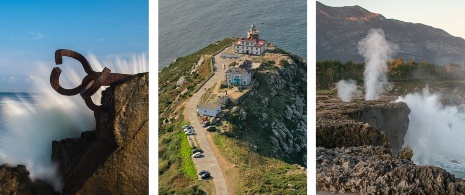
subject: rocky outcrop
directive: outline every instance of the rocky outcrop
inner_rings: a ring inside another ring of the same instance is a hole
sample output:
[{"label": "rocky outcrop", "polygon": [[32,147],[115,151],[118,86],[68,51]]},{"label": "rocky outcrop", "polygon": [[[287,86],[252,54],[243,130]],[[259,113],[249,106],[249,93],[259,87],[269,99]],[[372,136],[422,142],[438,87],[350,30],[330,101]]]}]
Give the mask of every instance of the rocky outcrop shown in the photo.
[{"label": "rocky outcrop", "polygon": [[366,123],[383,132],[389,138],[392,149],[393,154],[396,155],[403,145],[404,141],[403,140],[408,128],[409,122],[408,115],[410,114],[410,110],[406,104],[401,102],[393,103],[395,102],[385,102],[383,103],[376,103],[375,105],[369,104],[357,104],[358,108],[348,111],[343,111],[343,114],[348,116],[354,120]]},{"label": "rocky outcrop", "polygon": [[350,102],[344,102],[333,96],[318,95],[317,98],[317,127],[316,131],[317,139],[317,146],[329,148],[371,145],[377,146],[392,147],[392,152],[395,156],[403,145],[403,139],[407,131],[409,122],[408,115],[411,111],[406,104],[401,102],[393,102],[397,97],[383,97],[383,99],[374,101],[365,101],[359,97]]},{"label": "rocky outcrop", "polygon": [[319,190],[341,193],[348,192],[355,192],[363,194],[465,194],[465,184],[464,180],[455,177],[443,169],[432,166],[419,166],[414,164],[410,160],[398,158],[392,156],[389,149],[379,146],[361,146],[357,147],[327,149],[317,146],[316,157],[316,185]]},{"label": "rocky outcrop", "polygon": [[54,191],[51,187],[42,181],[38,180],[32,181],[29,176],[29,172],[24,165],[19,165],[15,167],[11,167],[6,164],[1,166],[0,167],[0,194],[9,194],[14,195],[18,194],[25,195],[33,195],[56,194],[60,194]]},{"label": "rocky outcrop", "polygon": [[52,160],[59,163],[64,182],[63,194],[148,194],[148,73],[142,73],[134,76],[124,81],[116,83],[105,90],[102,95],[102,104],[110,107],[111,111],[107,113],[95,113],[96,123],[96,131],[83,133],[79,139],[67,139],[53,143],[53,156]]},{"label": "rocky outcrop", "polygon": [[[293,159],[302,164],[307,163],[302,158],[306,151],[307,142],[306,99],[307,92],[306,79],[306,63],[297,57],[290,54],[279,54],[286,58],[292,58],[295,60],[286,61],[279,65],[266,63],[254,73],[253,87],[243,100],[231,109],[231,113],[232,119],[225,119],[232,121],[241,131],[246,131],[252,137],[263,138],[255,142],[262,144],[257,148],[267,148],[268,155],[280,158]],[[259,152],[264,151],[259,149]],[[237,133],[242,134],[242,132]]]}]

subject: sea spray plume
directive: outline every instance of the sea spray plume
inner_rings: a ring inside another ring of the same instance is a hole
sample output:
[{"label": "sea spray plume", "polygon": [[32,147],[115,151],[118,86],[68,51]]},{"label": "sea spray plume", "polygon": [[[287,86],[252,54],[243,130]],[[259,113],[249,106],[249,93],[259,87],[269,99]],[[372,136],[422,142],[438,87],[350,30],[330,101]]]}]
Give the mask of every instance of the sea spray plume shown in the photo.
[{"label": "sea spray plume", "polygon": [[[15,101],[13,100],[6,100],[1,105],[2,116],[0,124],[4,124],[4,131],[0,131],[0,164],[7,163],[13,165],[23,164],[29,170],[31,179],[40,179],[45,181],[51,185],[55,190],[60,191],[63,185],[57,173],[56,165],[51,162],[52,141],[68,138],[75,138],[80,136],[83,131],[95,130],[95,119],[92,111],[88,109],[81,97],[77,96],[63,96],[54,91],[50,85],[49,80],[52,65],[43,63],[37,63],[37,69],[30,77],[34,84],[34,91],[32,101],[26,100]],[[95,56],[91,55],[88,59],[95,71],[102,71],[104,66],[110,68],[112,72],[134,74],[148,71],[148,61],[145,54],[133,55],[131,59],[123,59],[119,57],[109,58],[100,62]],[[68,60],[64,58],[64,64],[60,66],[63,72],[60,82],[65,87],[74,87],[80,84],[85,74],[82,68],[79,64],[73,64],[72,59]],[[91,97],[96,104],[100,104],[101,91]]]},{"label": "sea spray plume", "polygon": [[414,152],[413,160],[416,164],[425,165],[435,165],[443,168],[453,173],[458,177],[465,178],[465,154],[463,150],[465,147],[465,115],[463,105],[457,106],[446,106],[441,103],[441,94],[433,94],[429,92],[428,88],[425,88],[422,93],[409,94],[404,97],[400,97],[397,101],[405,102],[411,110],[409,117],[409,125],[408,130],[404,138],[404,146],[409,144]]},{"label": "sea spray plume", "polygon": [[387,67],[386,62],[398,47],[397,45],[386,40],[384,32],[382,29],[371,29],[368,33],[368,35],[358,43],[358,53],[364,57],[365,59],[364,83],[366,88],[365,95],[365,100],[374,100],[379,99],[380,95],[384,92],[384,85],[387,81],[386,75],[387,71]]},{"label": "sea spray plume", "polygon": [[346,102],[350,102],[355,95],[361,95],[362,92],[361,91],[357,89],[356,81],[352,80],[347,80],[349,81],[344,80],[340,80],[336,85],[338,97],[343,101]]}]

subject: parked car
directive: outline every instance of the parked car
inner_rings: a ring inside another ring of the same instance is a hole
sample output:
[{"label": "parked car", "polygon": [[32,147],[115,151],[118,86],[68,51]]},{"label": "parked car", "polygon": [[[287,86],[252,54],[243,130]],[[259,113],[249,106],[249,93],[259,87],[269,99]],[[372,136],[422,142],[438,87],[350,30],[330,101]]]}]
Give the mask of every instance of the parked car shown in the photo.
[{"label": "parked car", "polygon": [[208,120],[208,117],[204,117],[202,120],[202,123]]},{"label": "parked car", "polygon": [[202,156],[202,153],[201,152],[197,152],[193,154],[192,157],[194,158],[198,158]]},{"label": "parked car", "polygon": [[191,127],[190,125],[184,125],[183,128],[184,129]]},{"label": "parked car", "polygon": [[199,149],[195,148],[197,149],[193,149],[192,152],[194,154],[198,152],[203,153],[203,150]]},{"label": "parked car", "polygon": [[196,133],[193,131],[186,131],[185,134],[188,135],[194,135]]},{"label": "parked car", "polygon": [[202,127],[205,127],[209,125],[210,123],[208,120],[202,123]]},{"label": "parked car", "polygon": [[216,127],[214,126],[209,126],[205,129],[208,131],[216,131]]},{"label": "parked car", "polygon": [[204,170],[203,170],[199,172],[199,176],[203,179],[208,178],[210,177],[210,173],[208,171]]},{"label": "parked car", "polygon": [[193,131],[194,130],[193,127],[187,127],[189,128],[184,128],[184,132],[189,131]]}]

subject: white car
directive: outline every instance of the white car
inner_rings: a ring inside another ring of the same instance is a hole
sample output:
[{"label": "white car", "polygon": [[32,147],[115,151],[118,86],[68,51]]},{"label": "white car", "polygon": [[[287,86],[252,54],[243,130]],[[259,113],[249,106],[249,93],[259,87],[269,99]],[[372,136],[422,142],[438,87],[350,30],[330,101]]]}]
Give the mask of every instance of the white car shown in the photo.
[{"label": "white car", "polygon": [[188,135],[194,135],[196,133],[193,131],[186,131],[185,134]]},{"label": "white car", "polygon": [[202,156],[202,153],[200,152],[196,152],[198,153],[195,153],[191,156],[194,158],[198,158]]},{"label": "white car", "polygon": [[191,131],[195,130],[192,128],[194,127],[187,127],[189,128],[184,128],[184,132]]}]

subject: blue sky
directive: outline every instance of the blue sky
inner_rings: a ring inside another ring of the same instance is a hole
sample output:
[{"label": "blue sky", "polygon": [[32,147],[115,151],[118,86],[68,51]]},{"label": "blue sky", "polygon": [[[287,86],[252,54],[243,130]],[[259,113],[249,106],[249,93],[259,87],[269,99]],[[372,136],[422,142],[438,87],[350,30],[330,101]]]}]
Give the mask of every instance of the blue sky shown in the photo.
[{"label": "blue sky", "polygon": [[33,73],[34,65],[38,62],[50,63],[50,71],[54,66],[54,50],[63,48],[74,50],[86,56],[90,54],[97,56],[111,56],[115,55],[124,57],[133,54],[148,53],[148,0],[81,0],[77,1],[65,0],[44,0],[40,1],[12,0],[1,0],[0,6],[0,92],[11,91],[28,91],[31,83],[27,82],[27,77]]},{"label": "blue sky", "polygon": [[465,7],[465,1],[461,0],[450,0],[446,1],[432,0],[396,0],[384,1],[362,0],[317,0],[320,2],[328,6],[337,7],[358,5],[372,12],[380,14],[389,19],[395,19],[407,22],[420,23],[437,28],[443,29],[444,30],[453,36],[460,37],[465,39],[465,23],[461,20],[465,17],[465,13],[463,10]]}]

